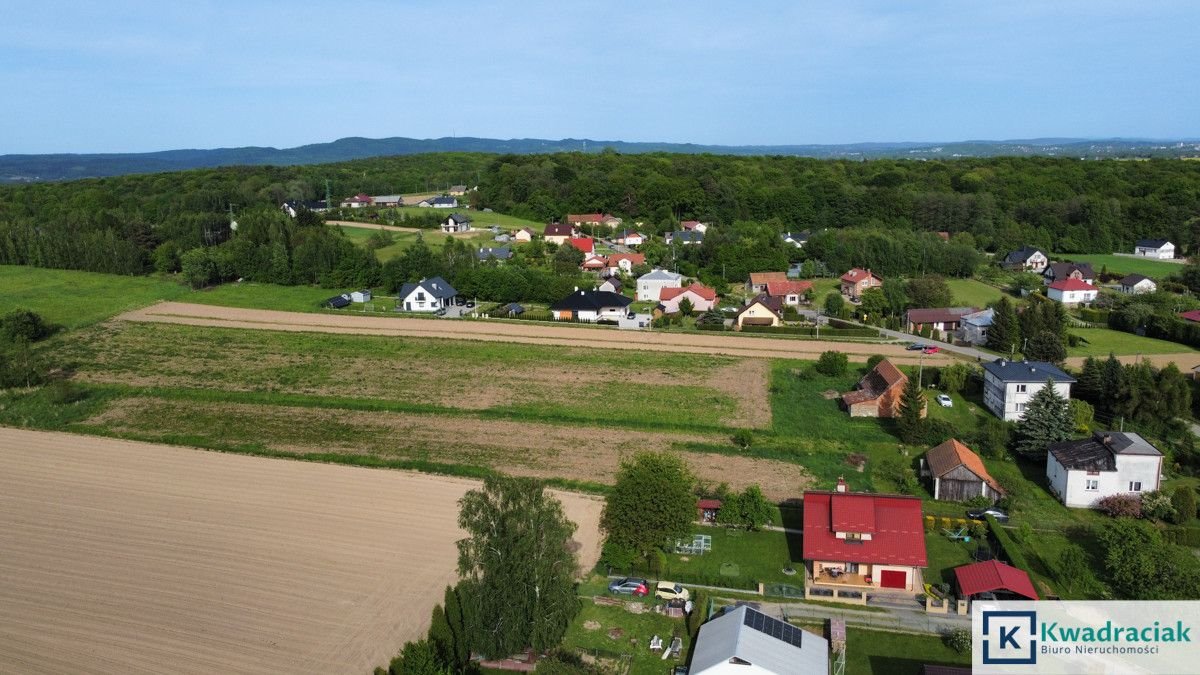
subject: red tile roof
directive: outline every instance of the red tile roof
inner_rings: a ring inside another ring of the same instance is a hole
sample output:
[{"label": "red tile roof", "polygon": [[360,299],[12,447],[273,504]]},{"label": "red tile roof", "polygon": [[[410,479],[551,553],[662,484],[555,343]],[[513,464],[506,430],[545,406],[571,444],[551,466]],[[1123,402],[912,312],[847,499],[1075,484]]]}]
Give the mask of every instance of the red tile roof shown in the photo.
[{"label": "red tile roof", "polygon": [[645,255],[640,253],[616,253],[611,255],[608,259],[610,266],[616,267],[621,260],[629,260],[631,265],[639,265],[645,263]]},{"label": "red tile roof", "polygon": [[1056,281],[1050,284],[1048,288],[1063,291],[1095,291],[1099,289],[1082,280],[1073,278],[1068,278],[1062,280]]},{"label": "red tile roof", "polygon": [[699,499],[696,506],[700,509],[717,509],[721,508],[722,504],[721,500],[715,499]]},{"label": "red tile roof", "polygon": [[588,237],[577,238],[573,237],[568,240],[569,244],[586,254],[589,254],[593,252],[594,240]]},{"label": "red tile roof", "polygon": [[884,359],[877,364],[875,368],[862,378],[857,384],[855,390],[842,395],[842,401],[847,406],[877,398],[883,395],[886,391],[894,386],[903,386],[907,378],[901,371],[888,360]]},{"label": "red tile roof", "polygon": [[581,265],[581,267],[588,268],[594,268],[598,269],[607,267],[608,264],[603,257],[597,256],[591,256],[584,261]]},{"label": "red tile roof", "polygon": [[715,301],[717,296],[715,289],[710,288],[698,283],[694,283],[686,287],[678,288],[665,287],[660,289],[660,300],[664,301],[672,299],[689,291],[706,300]]},{"label": "red tile roof", "polygon": [[1178,314],[1179,317],[1185,320],[1195,322],[1200,322],[1200,310],[1192,310]]},{"label": "red tile roof", "polygon": [[571,214],[567,216],[568,223],[601,223],[605,217],[605,215],[600,213],[592,213],[588,214]]},{"label": "red tile roof", "polygon": [[785,296],[791,294],[797,294],[802,295],[810,291],[814,285],[808,281],[768,281],[766,285],[766,291],[769,296]]},{"label": "red tile roof", "polygon": [[882,277],[868,270],[864,270],[860,268],[853,268],[839,278],[843,281],[851,283],[856,283],[869,277],[873,277],[881,281],[882,281]]},{"label": "red tile roof", "polygon": [[[921,502],[916,497],[816,491],[804,493],[804,507],[803,558],[809,560],[889,564],[925,567],[927,562]],[[835,536],[837,526],[863,526],[870,511],[871,539],[850,543]]]},{"label": "red tile roof", "polygon": [[771,282],[787,282],[786,272],[760,272],[750,274],[750,283],[753,285],[764,285]]},{"label": "red tile roof", "polygon": [[680,225],[683,230],[693,230],[702,223],[694,220],[690,220],[688,221],[681,221]]},{"label": "red tile roof", "polygon": [[951,439],[929,450],[926,454],[926,460],[934,477],[940,477],[959,466],[965,467],[988,484],[992,489],[1001,494],[1005,493],[996,480],[991,477],[979,456],[966,446],[956,439]]},{"label": "red tile roof", "polygon": [[1039,599],[1027,572],[995,560],[991,560],[963,566],[953,569],[963,595],[969,596],[979,593],[1001,590],[1011,592],[1032,600]]}]

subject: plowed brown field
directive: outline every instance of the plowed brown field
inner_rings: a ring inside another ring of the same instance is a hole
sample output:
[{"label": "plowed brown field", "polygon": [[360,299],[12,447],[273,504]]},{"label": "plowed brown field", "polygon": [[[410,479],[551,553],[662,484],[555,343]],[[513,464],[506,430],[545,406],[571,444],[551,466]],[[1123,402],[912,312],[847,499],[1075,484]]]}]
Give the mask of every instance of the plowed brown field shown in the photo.
[{"label": "plowed brown field", "polygon": [[[477,483],[461,479],[242,456],[100,438],[0,428],[0,673],[100,672],[105,673],[365,673],[389,660],[405,640],[421,636],[445,585],[454,580],[457,500]],[[556,491],[570,517],[579,524],[582,564],[589,568],[598,556],[599,499]]]},{"label": "plowed brown field", "polygon": [[[745,357],[812,359],[828,349],[844,352],[854,361],[864,361],[873,354],[881,354],[899,364],[917,364],[920,354],[907,351],[900,345],[739,336],[608,330],[598,327],[572,327],[546,323],[400,318],[290,312],[222,307],[176,302],[164,302],[120,315],[125,320],[300,332],[326,332],[351,334],[407,336],[640,350],[723,355]],[[925,364],[938,365],[953,362],[945,353],[924,356]]]}]

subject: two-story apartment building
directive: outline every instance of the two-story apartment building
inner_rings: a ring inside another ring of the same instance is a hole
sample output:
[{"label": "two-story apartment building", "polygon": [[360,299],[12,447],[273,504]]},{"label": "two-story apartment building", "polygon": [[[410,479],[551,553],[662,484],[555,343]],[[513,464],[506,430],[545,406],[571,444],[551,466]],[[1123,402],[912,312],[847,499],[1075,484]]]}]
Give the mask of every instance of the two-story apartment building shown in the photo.
[{"label": "two-story apartment building", "polygon": [[661,296],[661,290],[665,288],[681,288],[684,277],[680,274],[661,269],[655,269],[650,272],[638,278],[637,283],[636,297],[638,301],[658,301]]},{"label": "two-story apartment building", "polygon": [[1162,453],[1136,433],[1107,431],[1097,431],[1090,438],[1051,444],[1047,456],[1047,475],[1051,491],[1068,507],[1093,507],[1098,500],[1111,495],[1154,491],[1159,489],[1162,470]]},{"label": "two-story apartment building", "polygon": [[994,361],[983,363],[984,377],[984,402],[986,407],[1001,419],[1011,421],[1022,419],[1029,401],[1038,390],[1050,383],[1065,398],[1070,398],[1070,386],[1077,381],[1052,363],[1032,361],[1011,361],[1001,358]]}]

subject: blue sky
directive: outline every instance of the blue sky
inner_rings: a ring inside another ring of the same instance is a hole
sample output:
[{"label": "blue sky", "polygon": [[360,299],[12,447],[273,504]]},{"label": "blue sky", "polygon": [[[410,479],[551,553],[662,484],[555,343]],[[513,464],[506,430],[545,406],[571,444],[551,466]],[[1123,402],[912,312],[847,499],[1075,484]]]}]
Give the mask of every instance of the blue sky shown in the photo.
[{"label": "blue sky", "polygon": [[732,144],[768,144],[1118,136],[1166,138],[1200,137],[1200,60],[1195,49],[1200,3],[1184,0],[1083,0],[862,2],[652,2],[405,2],[351,3],[243,0],[238,2],[9,2],[0,30],[0,153],[120,152],[257,145],[287,147],[351,136],[580,138]]}]

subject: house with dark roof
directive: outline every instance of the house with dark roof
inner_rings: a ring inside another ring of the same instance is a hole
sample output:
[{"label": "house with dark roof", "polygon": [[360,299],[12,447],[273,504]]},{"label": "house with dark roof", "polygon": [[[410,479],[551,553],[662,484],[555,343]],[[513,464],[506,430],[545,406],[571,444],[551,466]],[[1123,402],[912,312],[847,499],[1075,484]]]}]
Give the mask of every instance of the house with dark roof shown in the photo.
[{"label": "house with dark roof", "polygon": [[1008,253],[1001,263],[1002,268],[1013,270],[1024,270],[1041,274],[1050,262],[1047,255],[1036,247],[1025,246],[1020,249]]},{"label": "house with dark roof", "polygon": [[1015,421],[1023,418],[1028,402],[1035,393],[1050,382],[1062,397],[1070,399],[1070,387],[1076,380],[1053,364],[1047,362],[1029,361],[1013,361],[1000,358],[982,365],[984,372],[984,402],[986,407],[998,417],[1006,421]]},{"label": "house with dark roof", "polygon": [[468,189],[466,185],[460,184],[458,185],[451,185],[447,193],[451,196],[464,196]]},{"label": "house with dark roof", "polygon": [[623,285],[619,277],[612,276],[605,279],[598,285],[597,290],[602,291],[606,291],[616,293],[621,293]]},{"label": "house with dark roof", "polygon": [[1121,293],[1132,295],[1147,293],[1154,293],[1157,289],[1157,283],[1152,279],[1140,274],[1130,274],[1119,280]]},{"label": "house with dark roof", "polygon": [[[852,417],[871,417],[890,418],[899,416],[901,396],[908,380],[907,375],[885,358],[880,362],[858,382],[853,390],[841,396],[841,403]],[[926,413],[923,409],[922,416]]]},{"label": "house with dark roof", "polygon": [[862,293],[871,288],[881,287],[883,283],[883,278],[868,269],[853,268],[841,276],[841,293],[846,296],[852,301],[857,302],[861,297]]},{"label": "house with dark roof", "polygon": [[959,597],[973,600],[977,599],[998,600],[1036,600],[1040,599],[1027,573],[1020,569],[996,560],[989,560],[953,568]]},{"label": "house with dark roof", "polygon": [[477,252],[476,257],[481,262],[485,262],[489,260],[493,260],[502,263],[512,258],[512,251],[510,247],[506,246],[489,248],[487,247],[481,247]]},{"label": "house with dark roof", "polygon": [[697,636],[689,669],[690,675],[768,675],[825,674],[829,672],[829,643],[824,637],[765,614],[747,605],[728,608],[702,625]]},{"label": "house with dark roof", "polygon": [[965,501],[982,496],[994,502],[1006,494],[999,483],[989,474],[980,457],[957,439],[950,439],[928,451],[922,460],[923,472],[927,473],[931,483],[931,491],[935,500],[956,501]]},{"label": "house with dark roof", "polygon": [[963,316],[977,312],[978,308],[968,307],[951,308],[909,309],[904,316],[908,332],[916,334],[926,327],[945,333],[956,331],[960,328]]},{"label": "house with dark roof", "polygon": [[454,197],[444,195],[435,197],[424,199],[417,203],[417,207],[430,208],[459,208],[459,201]]},{"label": "house with dark roof", "polygon": [[626,309],[634,300],[614,292],[593,290],[577,290],[549,307],[556,320],[591,322],[606,320],[616,322],[626,315]]},{"label": "house with dark roof", "polygon": [[497,310],[501,315],[511,317],[516,317],[522,314],[526,311],[524,307],[517,303],[508,303]]},{"label": "house with dark roof", "polygon": [[546,226],[543,233],[543,237],[546,242],[561,245],[565,244],[569,239],[576,236],[578,230],[573,226],[560,223],[551,223]]},{"label": "house with dark roof", "polygon": [[805,491],[803,498],[803,557],[806,567],[806,597],[816,597],[809,594],[812,588],[866,591],[884,589],[911,591],[922,588],[921,570],[927,563],[921,500],[917,497],[882,494],[851,493],[843,479],[839,480],[835,491]]},{"label": "house with dark roof", "polygon": [[457,294],[456,290],[439,275],[428,279],[423,279],[416,283],[406,283],[402,285],[398,295],[397,309],[409,312],[433,312],[452,305]]},{"label": "house with dark roof", "polygon": [[1046,471],[1051,491],[1067,506],[1081,508],[1093,507],[1098,500],[1112,495],[1159,490],[1163,456],[1161,452],[1138,434],[1130,432],[1098,431],[1088,438],[1051,444],[1048,450]]},{"label": "house with dark roof", "polygon": [[451,213],[441,224],[441,231],[445,233],[452,233],[469,232],[472,227],[471,225],[472,221],[471,217],[458,213]]},{"label": "house with dark roof", "polygon": [[961,316],[958,334],[959,339],[972,345],[979,345],[987,343],[987,333],[994,320],[994,309],[990,308]]},{"label": "house with dark roof", "polygon": [[1079,263],[1061,262],[1048,265],[1043,272],[1043,283],[1048,286],[1058,281],[1073,279],[1090,284],[1095,284],[1096,275],[1090,263]]},{"label": "house with dark roof", "polygon": [[735,314],[734,325],[739,329],[745,326],[764,326],[773,327],[781,325],[783,320],[782,316],[783,304],[782,299],[761,293],[746,304]]},{"label": "house with dark roof", "polygon": [[538,235],[532,229],[525,227],[517,230],[512,234],[512,239],[520,243],[525,243],[530,242]]},{"label": "house with dark roof", "polygon": [[1175,255],[1175,245],[1166,239],[1141,239],[1136,242],[1134,252],[1134,256],[1146,257],[1158,259],[1174,259]]},{"label": "house with dark roof", "polygon": [[684,245],[699,245],[703,243],[704,235],[704,231],[694,230],[684,230],[676,232],[670,232],[665,235],[665,240],[667,245],[677,244]]},{"label": "house with dark roof", "polygon": [[347,307],[351,304],[351,297],[347,294],[343,294],[326,299],[323,304],[332,309],[339,309]]}]

